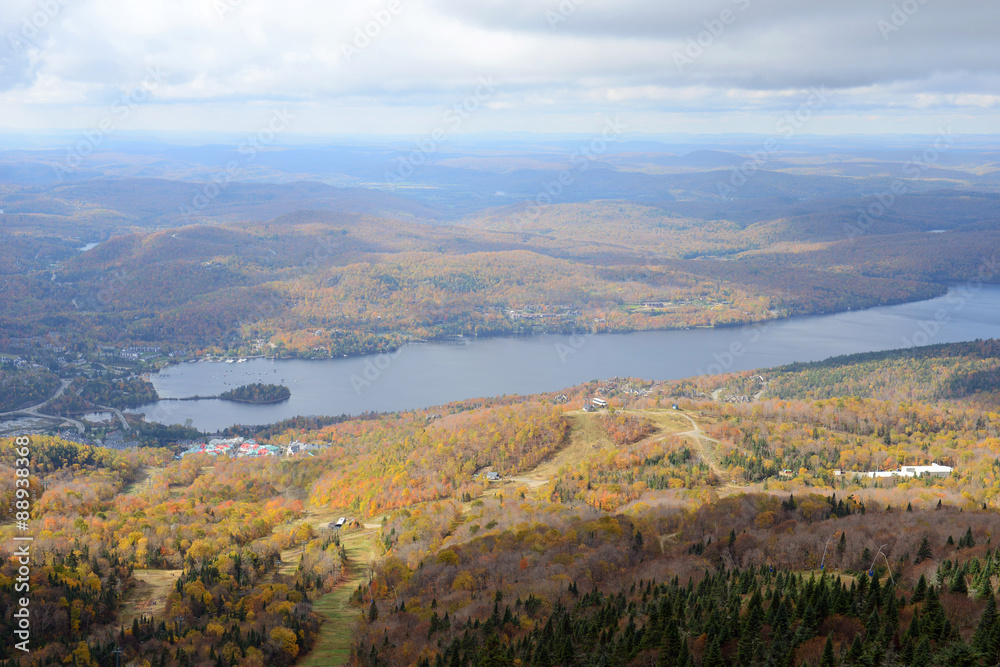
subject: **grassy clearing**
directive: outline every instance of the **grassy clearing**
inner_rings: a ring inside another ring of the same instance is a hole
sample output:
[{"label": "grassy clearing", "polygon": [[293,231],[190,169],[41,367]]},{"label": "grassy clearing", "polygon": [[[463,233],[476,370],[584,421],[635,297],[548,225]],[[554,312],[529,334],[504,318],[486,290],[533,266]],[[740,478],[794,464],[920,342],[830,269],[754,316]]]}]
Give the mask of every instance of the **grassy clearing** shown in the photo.
[{"label": "grassy clearing", "polygon": [[568,465],[577,466],[588,457],[602,448],[614,447],[607,434],[596,421],[596,415],[579,412],[570,412],[565,415],[571,426],[568,445],[527,473],[508,478],[515,487],[526,484],[533,487],[540,486],[554,478],[562,467]]},{"label": "grassy clearing", "polygon": [[346,577],[336,589],[325,596],[314,601],[314,609],[323,621],[316,644],[312,651],[298,663],[302,667],[327,667],[346,664],[349,658],[351,649],[351,629],[362,613],[359,609],[350,606],[349,598],[359,584],[365,580],[368,564],[375,555],[374,544],[374,532],[369,529],[360,532],[345,534],[342,539],[348,558]]},{"label": "grassy clearing", "polygon": [[125,495],[133,495],[137,493],[148,484],[149,479],[155,474],[162,472],[165,469],[161,467],[147,467],[142,468],[139,472],[135,481],[125,487],[121,492]]},{"label": "grassy clearing", "polygon": [[[670,410],[645,410],[627,412],[649,418],[657,428],[656,432],[637,443],[621,448],[614,444],[598,420],[599,416],[605,413],[588,413],[581,411],[576,411],[564,413],[571,429],[567,446],[529,472],[508,478],[508,487],[526,485],[536,488],[555,478],[562,467],[566,466],[577,467],[593,454],[606,449],[627,449],[638,446],[651,440],[661,439],[668,435],[697,431],[689,418]],[[701,446],[700,438],[693,434],[689,437]]]},{"label": "grassy clearing", "polygon": [[626,410],[625,412],[637,414],[649,418],[660,431],[659,435],[685,432],[691,430],[692,426],[690,420],[681,413],[672,410],[664,409],[662,410],[646,410],[636,411]]},{"label": "grassy clearing", "polygon": [[[328,524],[337,520],[342,514],[326,511],[318,511],[314,509],[308,509],[306,516],[292,522],[291,526],[295,527],[309,523],[317,534],[322,532]],[[294,576],[297,570],[299,562],[304,552],[305,544],[300,544],[284,550],[280,554],[282,562],[277,571],[278,574]]]},{"label": "grassy clearing", "polygon": [[155,614],[162,616],[169,594],[174,590],[174,586],[177,580],[182,574],[182,570],[157,570],[137,569],[132,573],[137,582],[135,588],[128,594],[127,598],[123,603],[119,624],[125,626],[131,625],[132,621],[142,615],[151,616]]}]

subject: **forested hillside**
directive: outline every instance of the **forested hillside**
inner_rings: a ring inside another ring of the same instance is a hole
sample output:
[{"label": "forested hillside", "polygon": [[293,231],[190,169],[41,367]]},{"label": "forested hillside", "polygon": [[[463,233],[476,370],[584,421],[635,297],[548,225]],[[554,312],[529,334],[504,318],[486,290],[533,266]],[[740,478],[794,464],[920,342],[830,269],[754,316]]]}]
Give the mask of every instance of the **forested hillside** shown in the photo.
[{"label": "forested hillside", "polygon": [[[335,148],[269,155],[245,174],[252,181],[227,183],[209,198],[203,192],[218,185],[199,183],[221,148],[187,149],[162,163],[115,152],[79,182],[1,182],[0,245],[0,350],[50,369],[80,361],[104,363],[108,347],[154,346],[183,357],[211,354],[326,357],[388,351],[415,339],[559,332],[607,332],[732,325],[803,314],[841,311],[939,296],[955,281],[997,282],[997,222],[992,212],[997,199],[992,150],[975,150],[920,177],[889,178],[905,166],[894,157],[862,153],[845,160],[840,152],[776,155],[740,187],[724,195],[719,188],[741,174],[749,158],[734,152],[700,151],[674,156],[644,145],[599,157],[559,196],[535,197],[539,183],[558,175],[566,157],[561,146],[532,146],[530,153],[440,155],[441,164],[383,189],[371,185],[392,169],[394,149]],[[30,401],[44,382],[40,370],[21,377],[7,408]],[[0,164],[23,165],[25,179],[54,158],[44,153],[0,156]],[[286,171],[292,155],[306,156],[320,183]],[[69,349],[69,356],[46,353],[47,345]],[[900,184],[903,190],[887,199],[884,191]],[[136,159],[149,177],[136,178]]]},{"label": "forested hillside", "polygon": [[[465,401],[418,412],[293,422],[256,434],[267,444],[309,443],[308,454],[240,460],[191,454],[178,461],[164,449],[110,451],[32,435],[31,521],[36,559],[30,581],[38,620],[34,660],[106,665],[119,645],[136,664],[179,666],[294,664],[333,644],[356,665],[716,665],[779,664],[798,665],[993,664],[1000,656],[995,592],[1000,584],[1000,559],[991,540],[999,531],[1000,422],[996,385],[986,379],[996,359],[996,340],[827,360],[821,363],[664,383],[617,379],[590,383],[554,394]],[[4,545],[15,529],[14,442],[6,439],[0,461]],[[868,472],[932,463],[953,468],[945,476],[867,476]],[[3,608],[11,608],[16,564],[8,557],[0,570]],[[599,394],[610,406],[587,413],[581,408]],[[867,395],[852,397],[853,383],[869,385]],[[349,519],[342,529],[329,527],[340,516]]]},{"label": "forested hillside", "polygon": [[[408,339],[521,334],[542,331],[623,331],[741,324],[797,314],[829,312],[932,297],[944,293],[942,282],[977,276],[985,257],[981,238],[949,242],[947,256],[962,257],[945,271],[939,266],[941,244],[915,239],[904,248],[884,246],[888,237],[875,235],[865,242],[863,263],[850,242],[765,244],[736,224],[676,218],[655,207],[640,207],[635,225],[610,228],[605,219],[626,205],[595,204],[577,205],[566,214],[578,217],[576,226],[560,230],[428,226],[344,213],[297,213],[265,223],[185,226],[162,231],[141,230],[112,238],[86,253],[74,255],[68,243],[50,253],[34,239],[41,229],[28,224],[17,238],[29,246],[9,249],[12,263],[7,275],[11,298],[5,308],[3,349],[24,349],[24,343],[57,330],[87,357],[96,344],[137,344],[241,354],[335,356],[392,349]],[[907,271],[885,268],[905,255]],[[545,215],[561,215],[560,206]]]}]

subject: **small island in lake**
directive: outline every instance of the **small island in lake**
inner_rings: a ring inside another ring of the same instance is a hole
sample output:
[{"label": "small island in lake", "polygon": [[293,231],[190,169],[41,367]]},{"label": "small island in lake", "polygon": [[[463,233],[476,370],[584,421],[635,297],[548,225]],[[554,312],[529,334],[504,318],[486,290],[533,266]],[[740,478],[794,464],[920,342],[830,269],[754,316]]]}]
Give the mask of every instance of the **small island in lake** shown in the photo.
[{"label": "small island in lake", "polygon": [[218,395],[220,399],[246,403],[261,404],[275,403],[287,400],[291,395],[290,388],[280,385],[255,383],[248,385],[244,385]]}]

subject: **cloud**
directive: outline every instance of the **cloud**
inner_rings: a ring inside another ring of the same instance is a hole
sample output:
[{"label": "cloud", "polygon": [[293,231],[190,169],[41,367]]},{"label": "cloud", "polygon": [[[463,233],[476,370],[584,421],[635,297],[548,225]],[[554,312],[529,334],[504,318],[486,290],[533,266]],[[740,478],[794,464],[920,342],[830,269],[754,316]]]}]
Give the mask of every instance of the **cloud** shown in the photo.
[{"label": "cloud", "polygon": [[[167,73],[137,124],[161,122],[169,107],[193,129],[211,129],[221,117],[246,119],[268,105],[296,104],[316,130],[324,113],[342,120],[363,109],[371,121],[400,113],[400,131],[417,131],[442,109],[462,98],[481,76],[493,76],[503,84],[492,102],[493,125],[508,128],[526,120],[539,128],[563,119],[602,113],[632,113],[650,122],[645,131],[673,129],[655,126],[655,114],[680,113],[703,119],[736,111],[772,113],[797,106],[810,87],[822,85],[836,93],[828,112],[847,116],[879,109],[907,109],[916,118],[937,119],[926,111],[958,109],[975,116],[995,107],[1000,64],[1000,3],[979,1],[946,4],[943,0],[841,0],[817,4],[793,0],[713,0],[701,3],[625,0],[363,0],[340,4],[317,0],[142,0],[8,0],[0,26],[6,36],[0,48],[0,95],[11,122],[79,122],[139,83],[151,65]],[[981,114],[977,128],[994,121]],[[368,127],[361,117],[352,125]]]}]

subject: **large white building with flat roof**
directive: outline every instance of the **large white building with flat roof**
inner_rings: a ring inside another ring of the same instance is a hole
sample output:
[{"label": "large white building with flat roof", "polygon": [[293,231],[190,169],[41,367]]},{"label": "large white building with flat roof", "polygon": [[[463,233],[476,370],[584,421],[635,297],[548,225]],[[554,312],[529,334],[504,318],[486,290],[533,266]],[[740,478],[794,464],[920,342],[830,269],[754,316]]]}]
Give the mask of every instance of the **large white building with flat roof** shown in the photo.
[{"label": "large white building with flat roof", "polygon": [[922,466],[906,465],[897,470],[862,471],[861,472],[834,470],[835,476],[845,475],[850,476],[857,476],[873,478],[904,477],[920,477],[924,476],[943,477],[949,476],[954,471],[952,467],[941,465],[935,463],[930,465]]}]

